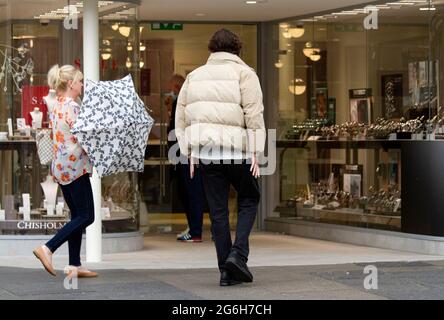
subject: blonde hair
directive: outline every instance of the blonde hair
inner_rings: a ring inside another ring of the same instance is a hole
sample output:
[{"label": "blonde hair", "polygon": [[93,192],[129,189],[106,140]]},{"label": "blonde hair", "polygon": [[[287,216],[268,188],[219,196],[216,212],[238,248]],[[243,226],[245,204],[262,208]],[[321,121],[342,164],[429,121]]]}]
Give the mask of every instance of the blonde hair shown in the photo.
[{"label": "blonde hair", "polygon": [[65,65],[59,68],[59,65],[55,65],[48,71],[48,79],[47,79],[49,87],[57,91],[64,92],[68,89],[68,81],[70,80],[74,83],[83,79],[83,74],[80,70],[75,67],[71,65]]}]

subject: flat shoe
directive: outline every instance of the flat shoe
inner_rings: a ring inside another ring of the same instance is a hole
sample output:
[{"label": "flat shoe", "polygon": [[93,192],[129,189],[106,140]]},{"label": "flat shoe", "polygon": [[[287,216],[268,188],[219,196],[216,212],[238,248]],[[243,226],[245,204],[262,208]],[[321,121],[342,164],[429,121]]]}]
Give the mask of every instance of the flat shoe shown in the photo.
[{"label": "flat shoe", "polygon": [[[97,274],[99,273],[95,272],[85,269],[77,269],[77,278],[91,278],[96,277],[99,275]],[[70,276],[73,272],[74,271],[72,267],[68,269],[68,276]]]},{"label": "flat shoe", "polygon": [[52,264],[43,247],[40,247],[33,250],[33,254],[37,257],[36,258],[40,260],[47,272],[49,272],[51,275],[56,276],[56,272],[53,267]]}]

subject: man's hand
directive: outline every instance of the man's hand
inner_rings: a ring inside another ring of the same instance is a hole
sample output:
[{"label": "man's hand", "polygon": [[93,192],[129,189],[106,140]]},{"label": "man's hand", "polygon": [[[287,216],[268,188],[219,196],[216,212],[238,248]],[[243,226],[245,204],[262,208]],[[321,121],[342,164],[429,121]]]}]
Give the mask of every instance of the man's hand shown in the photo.
[{"label": "man's hand", "polygon": [[190,157],[189,160],[190,174],[190,178],[193,179],[194,175],[194,165],[196,162],[194,158],[192,157]]},{"label": "man's hand", "polygon": [[255,152],[254,154],[253,152],[252,157],[252,161],[250,169],[250,172],[252,172],[253,177],[258,178],[260,176],[258,160]]}]

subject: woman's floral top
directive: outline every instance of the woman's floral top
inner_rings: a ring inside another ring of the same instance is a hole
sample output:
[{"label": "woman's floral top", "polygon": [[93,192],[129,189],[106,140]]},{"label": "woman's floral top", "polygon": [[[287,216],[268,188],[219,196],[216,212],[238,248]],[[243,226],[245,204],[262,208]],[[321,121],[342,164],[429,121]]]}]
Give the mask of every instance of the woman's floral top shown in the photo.
[{"label": "woman's floral top", "polygon": [[76,137],[72,135],[70,131],[76,121],[80,108],[79,104],[69,97],[58,97],[56,106],[52,111],[50,115],[50,125],[52,129],[54,154],[54,159],[52,163],[52,175],[59,184],[66,185],[74,181],[85,174],[92,172],[92,166],[87,155],[78,142]]}]

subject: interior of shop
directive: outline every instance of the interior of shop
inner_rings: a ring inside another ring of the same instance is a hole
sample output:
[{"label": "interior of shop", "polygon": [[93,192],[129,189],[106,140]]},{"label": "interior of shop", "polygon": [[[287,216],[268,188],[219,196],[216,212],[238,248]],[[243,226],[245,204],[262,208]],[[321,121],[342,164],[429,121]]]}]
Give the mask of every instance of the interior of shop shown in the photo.
[{"label": "interior of shop", "polygon": [[[142,231],[147,232],[176,233],[186,228],[187,223],[182,202],[179,193],[177,172],[168,159],[168,125],[170,121],[172,100],[170,79],[173,74],[186,75],[199,66],[205,64],[209,54],[207,49],[208,41],[215,31],[223,27],[235,31],[243,41],[242,59],[252,67],[257,68],[257,44],[258,32],[256,23],[157,23],[140,19],[146,8],[122,2],[99,1],[100,61],[100,79],[104,81],[120,79],[130,73],[140,97],[149,109],[155,123],[147,142],[144,173],[124,173],[102,178],[102,207],[103,233]],[[39,130],[48,127],[47,107],[44,100],[49,90],[46,79],[49,68],[55,64],[72,64],[81,68],[83,47],[81,18],[77,28],[65,29],[63,18],[73,4],[80,17],[82,12],[81,2],[53,1],[45,5],[31,3],[26,15],[17,8],[17,2],[7,2],[0,12],[0,41],[5,66],[7,65],[0,92],[0,132],[9,132],[8,119],[11,119],[13,134],[1,141],[0,164],[1,171],[0,184],[0,210],[5,210],[5,217],[0,222],[0,234],[52,234],[68,220],[69,212],[58,187],[56,202],[47,208],[47,189],[42,183],[49,181],[49,166],[40,164],[36,148],[36,136]],[[33,128],[31,113],[36,107],[43,112],[43,120],[39,128]],[[233,189],[230,201],[231,225],[236,225],[236,208],[235,193]],[[18,221],[39,222],[24,229],[18,228]],[[29,215],[24,216],[23,211],[29,194]],[[208,207],[204,220],[205,227],[209,229]],[[48,222],[55,222],[55,228],[47,228]]]},{"label": "interior of shop", "polygon": [[278,131],[279,177],[280,194],[276,209],[281,217],[295,219],[398,231],[403,230],[402,212],[410,210],[404,201],[405,191],[401,187],[410,183],[402,164],[403,141],[420,140],[439,141],[442,137],[442,120],[441,73],[443,1],[397,1],[368,7],[364,6],[295,20],[281,21],[273,26],[277,45],[274,64],[279,86],[272,88],[273,101],[278,109],[277,124]]}]

